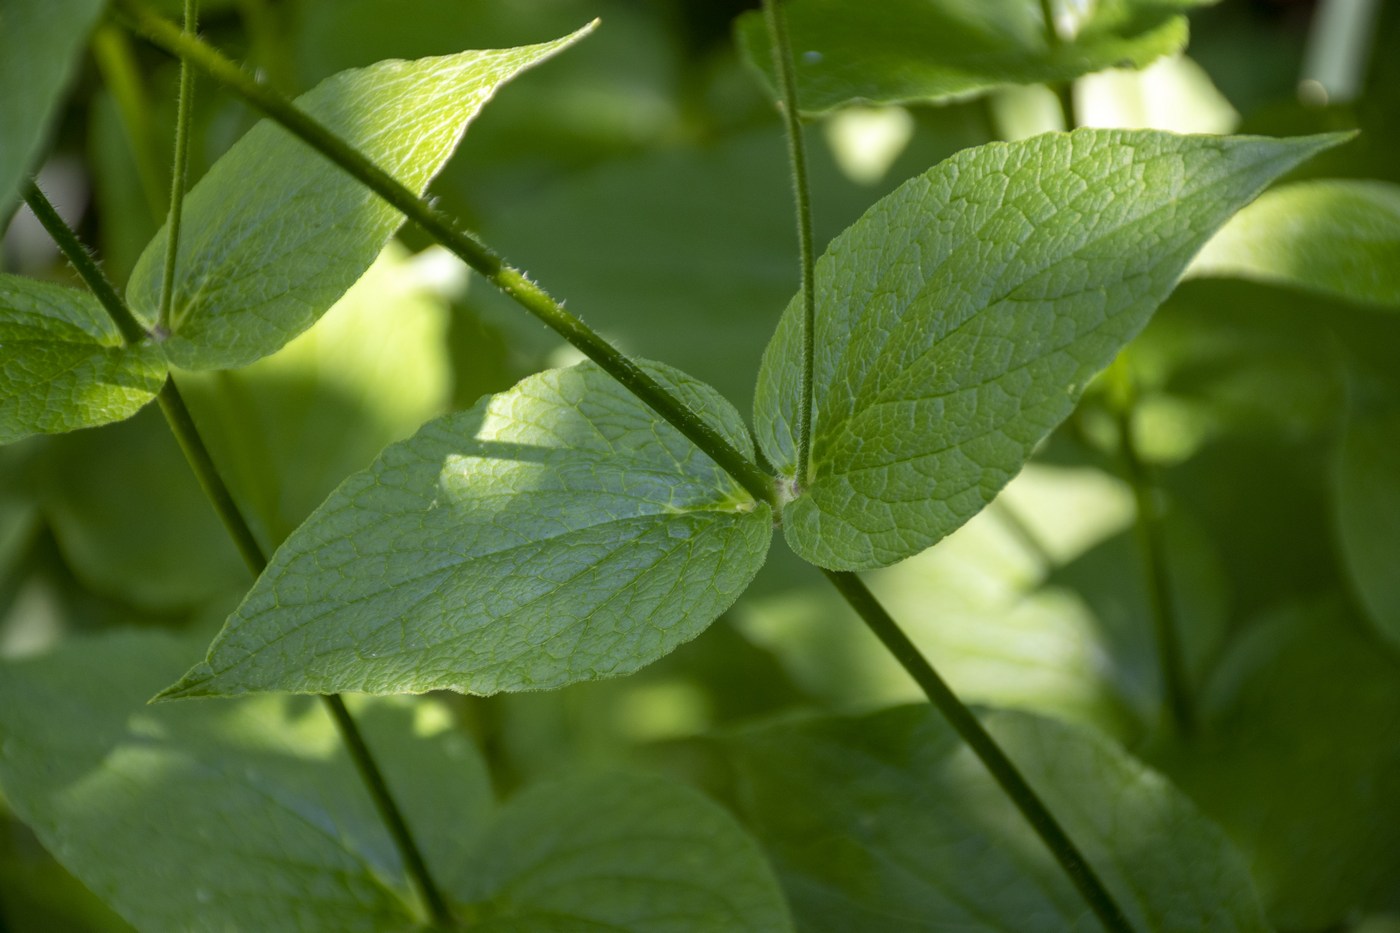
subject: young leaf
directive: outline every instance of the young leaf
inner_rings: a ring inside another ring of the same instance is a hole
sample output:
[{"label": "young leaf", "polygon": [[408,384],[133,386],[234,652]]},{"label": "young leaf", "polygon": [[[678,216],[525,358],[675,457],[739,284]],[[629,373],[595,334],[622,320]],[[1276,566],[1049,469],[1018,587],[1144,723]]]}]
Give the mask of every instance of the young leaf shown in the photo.
[{"label": "young leaf", "polygon": [[[450,689],[479,694],[548,688],[631,672],[699,634],[743,591],[764,560],[773,525],[770,509],[754,500],[712,461],[596,365],[543,372],[462,412],[431,422],[412,438],[387,448],[370,468],[349,478],[287,542],[210,648],[207,660],[162,696],[230,695],[258,691],[387,693]],[[708,387],[668,367],[650,365],[650,372],[743,451],[753,450],[742,421],[732,407]]]},{"label": "young leaf", "polygon": [[5,103],[0,109],[0,228],[5,226],[25,175],[34,170],[60,98],[89,33],[105,5],[103,0],[8,0],[0,12],[0,100]]},{"label": "young leaf", "polygon": [[[857,101],[880,103],[947,100],[974,96],[1003,85],[1061,82],[1110,67],[1138,67],[1185,47],[1188,32],[1184,9],[1214,0],[1101,0],[1092,4],[1050,3],[1059,9],[1056,28],[1059,41],[1050,41],[1040,0],[885,0],[879,3],[852,3],[845,0],[790,0],[786,5],[801,109],[815,113]],[[741,16],[737,28],[740,45],[749,62],[774,86],[772,49],[760,13]]]},{"label": "young leaf", "polygon": [[693,790],[658,778],[617,774],[536,785],[508,803],[480,845],[475,912],[482,933],[531,930],[746,931],[779,933],[793,929],[782,892],[757,843],[722,809]]},{"label": "young leaf", "polygon": [[[742,815],[766,845],[803,930],[972,929],[1030,933],[1092,928],[1088,910],[1049,854],[966,747],[927,705],[896,708],[862,717],[820,719],[755,730],[727,741],[738,775],[736,794]],[[1262,931],[1267,929],[1244,862],[1222,834],[1167,782],[1094,732],[1021,713],[998,713],[985,718],[986,724],[1074,839],[1121,905],[1134,929],[1160,931]]]},{"label": "young leaf", "polygon": [[1290,285],[1357,302],[1400,308],[1400,185],[1378,181],[1326,180],[1294,183],[1269,192],[1239,213],[1209,242],[1189,268],[1190,275],[1218,277],[1232,276]]},{"label": "young leaf", "polygon": [[[166,354],[173,364],[190,369],[233,368],[270,354],[312,324],[362,275],[403,220],[397,210],[277,125],[265,120],[234,145],[190,192],[185,203]],[[336,74],[296,100],[300,107],[415,192],[422,192],[450,155],[467,126],[498,87],[517,74],[578,40],[587,29],[553,42],[514,49],[469,52],[408,62],[392,61]],[[134,311],[154,321],[168,236],[162,227],[139,260],[127,290]]]},{"label": "young leaf", "polygon": [[158,350],[152,346],[126,347],[118,330],[96,299],[87,293],[18,276],[0,275],[0,440],[6,444],[32,434],[65,432],[129,418],[156,395],[164,382],[166,370]]},{"label": "young leaf", "polygon": [[810,469],[797,478],[795,431],[801,379],[801,303],[790,303],[763,358],[755,408],[759,440],[769,458],[794,484],[795,497],[783,509],[784,534],[798,554],[823,567],[854,570],[888,565],[930,546],[979,511],[1023,465],[1038,442],[1069,414],[1087,382],[1140,329],[1208,236],[1273,178],[1346,137],[1336,135],[1280,140],[1251,137],[1189,137],[1156,131],[1080,130],[964,151],[908,182],[876,205],[833,242],[816,266],[817,326]]},{"label": "young leaf", "polygon": [[[203,703],[153,708],[144,704],[151,691],[177,673],[193,647],[189,639],[144,631],[71,642],[45,658],[4,662],[0,690],[0,788],[54,856],[132,924],[143,931],[234,929],[270,931],[410,929],[417,918],[398,854],[324,710],[308,698],[261,697],[234,703]],[[408,816],[416,824],[460,826],[465,834],[484,823],[490,799],[484,769],[471,746],[439,728],[426,735],[400,705],[373,700],[374,715],[362,716],[367,738],[374,745],[393,735],[397,750],[387,776],[400,798],[419,808]]]}]

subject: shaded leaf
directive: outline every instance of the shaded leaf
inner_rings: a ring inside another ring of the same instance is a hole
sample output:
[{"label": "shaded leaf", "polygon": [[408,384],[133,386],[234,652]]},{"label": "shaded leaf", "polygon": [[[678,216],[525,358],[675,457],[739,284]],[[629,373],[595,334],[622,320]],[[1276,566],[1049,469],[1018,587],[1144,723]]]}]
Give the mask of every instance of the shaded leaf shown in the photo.
[{"label": "shaded leaf", "polygon": [[[1050,40],[1039,0],[890,0],[879,3],[850,3],[843,0],[789,0],[786,7],[801,109],[820,112],[854,101],[882,103],[946,100],[972,96],[1003,85],[1060,82],[1110,67],[1139,67],[1186,46],[1187,22],[1181,11],[1199,3],[1192,0],[1101,0],[1091,4],[1050,1],[1056,12],[1058,42]],[[750,63],[774,86],[772,54],[761,13],[749,12],[737,22],[738,39]]]},{"label": "shaded leaf", "polygon": [[165,379],[165,366],[158,350],[152,346],[126,347],[119,331],[96,299],[86,292],[17,276],[0,275],[0,412],[0,443],[8,443],[33,434],[65,432],[122,420],[135,413],[158,393]]},{"label": "shaded leaf", "polygon": [[1334,135],[1280,141],[1255,137],[1188,137],[1155,131],[1080,130],[963,151],[882,200],[832,243],[816,268],[817,319],[811,469],[797,478],[795,431],[799,398],[801,307],[794,298],[763,358],[755,407],[758,438],[767,456],[797,489],[783,513],[786,538],[799,555],[821,566],[856,570],[888,565],[931,545],[979,511],[1027,460],[1035,446],[1072,410],[1085,385],[1146,322],[1196,250],[1218,226],[1273,178],[1345,137]]},{"label": "shaded leaf", "polygon": [[1383,636],[1400,648],[1400,406],[1393,403],[1381,409],[1354,409],[1346,424],[1338,453],[1333,490],[1333,515],[1345,568],[1364,608]]},{"label": "shaded leaf", "polygon": [[[481,694],[552,687],[631,672],[697,635],[740,594],[763,561],[771,533],[771,513],[686,439],[592,363],[538,374],[464,412],[433,421],[412,438],[387,448],[370,468],[349,478],[288,540],[198,666],[164,696],[228,695],[255,691],[413,693],[442,688]],[[711,389],[670,368],[653,365],[652,373],[742,450],[753,449],[738,413]]]},{"label": "shaded leaf", "polygon": [[[983,768],[929,706],[900,707],[861,717],[817,719],[753,730],[726,741],[737,769],[736,793],[742,813],[769,850],[803,930],[924,930],[1087,931],[1101,928],[1053,858]],[[983,721],[1057,817],[1125,911],[1134,929],[1160,931],[1267,930],[1243,860],[1220,831],[1167,782],[1096,733],[1020,713],[986,715]]]},{"label": "shaded leaf", "polygon": [[1207,277],[1240,277],[1302,288],[1357,302],[1400,308],[1400,185],[1377,181],[1325,180],[1294,183],[1268,192],[1233,218],[1206,246],[1188,270],[1189,275]]},{"label": "shaded leaf", "polygon": [[[232,147],[190,192],[185,203],[166,354],[173,364],[190,369],[233,368],[269,354],[311,325],[362,275],[403,220],[397,210],[282,128],[265,119]],[[337,74],[296,100],[300,107],[413,191],[422,192],[453,151],[467,125],[502,83],[582,37],[584,30],[554,42],[517,49],[468,52],[410,62],[390,61]],[[155,320],[167,238],[162,228],[139,259],[127,289],[134,311]]]}]

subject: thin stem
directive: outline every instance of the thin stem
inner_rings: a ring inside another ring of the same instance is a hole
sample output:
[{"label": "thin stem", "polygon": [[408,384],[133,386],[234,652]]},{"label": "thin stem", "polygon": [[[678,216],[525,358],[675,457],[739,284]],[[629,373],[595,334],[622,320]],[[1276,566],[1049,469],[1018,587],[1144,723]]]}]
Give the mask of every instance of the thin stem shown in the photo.
[{"label": "thin stem", "polygon": [[1078,849],[1013,763],[879,603],[857,575],[847,572],[823,570],[827,577],[868,626],[924,691],[930,701],[980,760],[1045,844],[1105,928],[1113,933],[1131,933],[1132,928],[1121,909]]},{"label": "thin stem", "polygon": [[1120,454],[1125,475],[1133,491],[1136,510],[1135,536],[1142,561],[1167,712],[1171,722],[1180,733],[1188,734],[1194,729],[1194,711],[1188,683],[1168,562],[1163,524],[1151,469],[1142,459],[1138,450],[1133,428],[1135,390],[1126,360],[1120,357],[1111,373],[1116,381],[1115,411],[1119,433]]},{"label": "thin stem", "polygon": [[510,297],[604,369],[721,466],[757,500],[775,503],[773,479],[668,390],[524,275],[479,241],[454,227],[453,222],[270,87],[251,76],[196,37],[185,34],[153,12],[140,0],[119,0],[122,7],[140,30],[159,46],[188,61],[283,126],[385,200]]},{"label": "thin stem", "polygon": [[131,150],[138,178],[151,218],[158,223],[165,211],[166,206],[149,118],[151,112],[127,36],[112,24],[104,23],[95,31],[91,48],[102,79],[112,95]]},{"label": "thin stem", "polygon": [[773,56],[782,102],[796,204],[801,274],[801,293],[803,306],[802,363],[798,420],[797,480],[801,486],[808,478],[810,462],[810,440],[812,431],[815,307],[814,254],[810,188],[801,126],[791,48],[786,28],[785,15],[778,0],[764,0],[765,17],[773,46]]},{"label": "thin stem", "polygon": [[[1054,82],[1049,86],[1056,96],[1060,106],[1065,130],[1070,131],[1078,125],[1073,96],[1073,79],[1062,82]],[[1064,42],[1056,26],[1053,8],[1053,0],[1040,0],[1043,28],[1048,46],[1053,50],[1061,48]]]},{"label": "thin stem", "polygon": [[[358,728],[338,694],[322,697],[375,804],[435,925],[445,928],[453,926],[453,917],[428,868],[383,775]],[[161,408],[191,467],[254,577],[267,567],[267,558],[218,470],[172,377],[168,378],[157,398]],[[136,320],[71,229],[65,224],[33,184],[26,192],[26,200],[62,250],[118,324]],[[147,336],[138,327],[134,337],[125,334],[128,343],[138,343]]]},{"label": "thin stem", "polygon": [[[178,253],[183,201],[186,189],[194,75],[193,69],[187,61],[181,61],[181,67],[169,214],[167,224],[168,236],[158,309],[158,327],[163,331],[169,331],[172,308],[173,290]],[[195,34],[197,19],[197,0],[184,0],[184,31],[191,35]]]}]

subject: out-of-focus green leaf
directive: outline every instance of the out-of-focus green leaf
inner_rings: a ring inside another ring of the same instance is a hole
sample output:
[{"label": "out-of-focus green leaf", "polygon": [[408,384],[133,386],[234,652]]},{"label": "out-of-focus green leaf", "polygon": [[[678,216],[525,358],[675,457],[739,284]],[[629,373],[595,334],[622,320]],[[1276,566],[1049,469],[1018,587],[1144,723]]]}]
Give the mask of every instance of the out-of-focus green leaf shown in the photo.
[{"label": "out-of-focus green leaf", "polygon": [[447,406],[451,377],[444,347],[447,325],[447,304],[424,283],[424,270],[393,245],[317,324],[272,356],[234,372],[181,375],[181,386],[218,465],[270,552],[347,476],[369,464],[385,445],[404,438]]},{"label": "out-of-focus green leaf", "polygon": [[5,103],[0,109],[0,228],[7,222],[25,174],[35,170],[58,104],[89,33],[105,5],[103,0],[8,0],[0,11],[0,99]]},{"label": "out-of-focus green leaf", "polygon": [[[971,96],[1003,85],[1061,82],[1110,67],[1141,67],[1156,58],[1183,49],[1187,37],[1186,8],[1200,4],[1194,0],[1099,0],[1090,4],[1053,0],[1056,39],[1051,40],[1039,0],[886,0],[880,3],[852,3],[841,0],[791,0],[786,7],[801,108],[821,112],[854,101],[881,103],[946,100]],[[774,85],[772,53],[762,14],[750,12],[738,21],[738,38],[750,62]]]},{"label": "out-of-focus green leaf", "polygon": [[797,476],[797,429],[802,377],[802,306],[794,297],[763,357],[754,416],[760,445],[795,493],[783,510],[784,534],[796,553],[822,567],[853,570],[890,565],[936,542],[980,510],[1028,459],[1035,446],[1070,413],[1087,383],[1145,323],[1210,233],[1281,173],[1345,138],[1338,135],[1279,140],[1251,137],[1174,136],[1159,131],[1082,130],[965,150],[886,196],[831,244],[816,266],[816,321],[811,462],[805,475]]},{"label": "out-of-focus green leaf", "polygon": [[[418,914],[396,850],[323,708],[312,698],[265,697],[237,702],[148,707],[145,698],[179,671],[196,645],[159,633],[119,633],[69,644],[47,657],[5,663],[0,683],[0,785],[15,808],[58,860],[137,928],[150,931],[225,928],[268,930],[408,930]],[[361,719],[370,745],[395,732],[398,754],[385,759],[386,776],[414,824],[462,826],[464,833],[483,822],[489,800],[482,767],[470,746],[448,732],[415,733],[411,708],[395,705]]]},{"label": "out-of-focus green leaf", "polygon": [[1269,192],[1239,213],[1207,244],[1188,271],[1189,275],[1207,277],[1240,277],[1298,287],[1357,302],[1400,309],[1400,185],[1376,181],[1326,180],[1299,182]]},{"label": "out-of-focus green leaf", "polygon": [[[802,929],[813,931],[972,929],[1024,932],[1099,929],[1088,908],[1037,837],[976,759],[929,706],[920,704],[861,717],[820,719],[757,729],[726,741],[737,770],[735,795],[742,815],[766,844]],[[1160,931],[1264,931],[1267,927],[1244,862],[1218,828],[1205,819],[1172,785],[1093,732],[1017,712],[985,716],[984,722],[1081,849],[1137,929]]]},{"label": "out-of-focus green leaf", "polygon": [[1400,647],[1400,404],[1393,400],[1380,410],[1357,406],[1348,420],[1340,443],[1333,490],[1334,517],[1346,570],[1363,606],[1384,637]]},{"label": "out-of-focus green leaf", "polygon": [[128,348],[112,320],[91,294],[18,276],[0,275],[0,434],[1,445],[36,433],[60,433],[122,420],[132,415],[153,398],[164,381],[166,368],[158,350],[149,344]]},{"label": "out-of-focus green leaf", "polygon": [[722,809],[694,791],[658,778],[617,774],[536,785],[506,804],[482,843],[473,899],[483,933],[586,930],[661,931],[742,931],[782,933],[793,928],[782,892],[757,843]]},{"label": "out-of-focus green leaf", "polygon": [[[349,478],[284,545],[199,665],[162,696],[232,695],[249,692],[417,692],[443,688],[478,694],[538,689],[630,673],[699,634],[742,592],[763,562],[771,535],[772,513],[681,434],[593,363],[538,374],[464,412],[433,421],[408,440],[390,446],[368,469]],[[668,367],[650,365],[650,372],[740,450],[753,450],[739,414],[711,388]]]},{"label": "out-of-focus green leaf", "polygon": [[1256,620],[1223,661],[1201,697],[1199,735],[1157,754],[1157,764],[1227,830],[1246,855],[1272,922],[1280,929],[1324,929],[1340,923],[1364,905],[1395,903],[1400,896],[1400,780],[1400,663],[1380,646],[1346,610],[1326,603],[1293,607]]},{"label": "out-of-focus green leaf", "polygon": [[[233,368],[270,354],[316,321],[368,268],[403,219],[395,208],[277,125],[264,120],[228,151],[190,192],[185,204],[166,353],[173,364],[190,369]],[[299,106],[413,191],[422,192],[453,151],[467,125],[502,83],[582,37],[582,31],[554,42],[517,49],[466,52],[411,62],[393,61],[338,74],[296,100]],[[141,255],[127,289],[134,311],[155,321],[167,239],[163,228]]]}]

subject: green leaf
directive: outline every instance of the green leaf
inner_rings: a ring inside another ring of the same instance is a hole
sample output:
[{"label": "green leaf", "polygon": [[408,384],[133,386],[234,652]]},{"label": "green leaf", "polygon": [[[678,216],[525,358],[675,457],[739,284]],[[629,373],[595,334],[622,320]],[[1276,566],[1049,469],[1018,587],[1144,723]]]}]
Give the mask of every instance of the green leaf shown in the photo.
[{"label": "green leaf", "polygon": [[[144,698],[178,672],[194,647],[190,640],[147,631],[70,642],[54,655],[4,663],[0,685],[0,787],[54,856],[133,925],[144,931],[207,929],[286,930],[408,930],[417,916],[400,859],[326,712],[311,698],[262,697],[237,702],[147,706]],[[423,706],[376,700],[361,722],[372,746],[394,735],[396,755],[384,757],[389,782],[417,825],[471,827],[484,823],[490,798],[483,767],[470,745],[440,728],[416,729]]]},{"label": "green leaf", "polygon": [[[1200,4],[1191,0],[1101,0],[1091,4],[1051,1],[1059,20],[1057,42],[1050,41],[1039,0],[886,0],[880,3],[851,3],[844,0],[793,0],[785,4],[801,109],[816,113],[855,101],[882,103],[948,100],[973,96],[1004,85],[1061,82],[1110,67],[1142,67],[1156,58],[1185,48],[1188,29],[1182,9]],[[774,86],[772,52],[761,13],[753,12],[741,17],[737,26],[739,42],[749,62]]]},{"label": "green leaf", "polygon": [[[864,569],[892,564],[938,541],[982,508],[1025,462],[1037,444],[1069,414],[1086,384],[1144,324],[1208,236],[1273,178],[1346,137],[1336,135],[1277,140],[1254,137],[1188,137],[1157,131],[1080,130],[965,150],[885,197],[832,243],[817,265],[812,465],[782,512],[786,539],[803,558],[827,568]],[[801,392],[800,301],[792,300],[763,358],[755,408],[759,442],[783,475],[795,479],[797,406]]]},{"label": "green leaf", "polygon": [[159,393],[166,373],[159,351],[151,346],[127,347],[114,323],[91,294],[18,276],[0,275],[0,412],[0,443],[9,443],[33,434],[65,432],[127,419]]},{"label": "green leaf", "polygon": [[104,0],[8,0],[0,14],[0,100],[5,103],[0,109],[0,228],[6,224],[17,193],[26,175],[35,170],[61,97],[91,29],[104,7]]},{"label": "green leaf", "polygon": [[757,843],[722,809],[693,790],[658,778],[617,774],[536,785],[509,802],[481,843],[476,913],[482,933],[590,930],[669,931],[723,930],[779,933],[793,929],[782,892]]},{"label": "green leaf", "polygon": [[[398,211],[280,127],[265,120],[234,145],[190,192],[185,204],[166,353],[173,364],[190,369],[233,368],[270,354],[312,324],[362,275],[403,220]],[[587,29],[553,42],[516,49],[468,52],[409,62],[391,61],[334,75],[297,100],[300,107],[415,192],[422,192],[451,154],[467,126],[498,87],[523,70],[577,41]],[[127,289],[134,311],[154,322],[166,249],[164,228],[143,252]]]},{"label": "green leaf", "polygon": [[1333,514],[1345,567],[1362,604],[1382,635],[1400,647],[1400,406],[1393,400],[1380,410],[1356,407],[1348,420],[1340,443],[1333,488]]},{"label": "green leaf", "polygon": [[[351,477],[291,536],[212,646],[207,660],[162,696],[230,695],[256,691],[393,693],[447,688],[477,694],[549,688],[631,672],[699,634],[739,596],[763,562],[771,534],[772,514],[687,440],[594,364],[541,373],[462,412],[431,422],[412,438],[387,448],[370,468]],[[744,452],[753,449],[738,413],[713,390],[668,367],[651,365],[650,372]]]},{"label": "green leaf", "polygon": [[1378,181],[1326,180],[1294,183],[1269,192],[1239,213],[1209,242],[1191,266],[1188,274],[1205,277],[1240,277],[1297,287],[1357,302],[1400,308],[1400,185]]},{"label": "green leaf", "polygon": [[[742,814],[766,845],[804,931],[978,929],[1023,932],[1098,929],[1087,907],[1039,839],[979,763],[929,706],[920,704],[860,717],[819,719],[755,730],[727,741],[737,772],[736,794]],[[1017,712],[984,716],[984,722],[1058,818],[1125,911],[1134,929],[1161,931],[1262,931],[1267,928],[1243,861],[1224,836],[1164,779],[1094,732]]]},{"label": "green leaf", "polygon": [[1348,610],[1333,602],[1298,604],[1254,620],[1220,664],[1200,700],[1198,736],[1160,752],[1158,765],[1224,827],[1245,853],[1272,922],[1282,930],[1324,929],[1343,924],[1369,907],[1381,908],[1397,904],[1400,858],[1400,780],[1400,665]]}]

